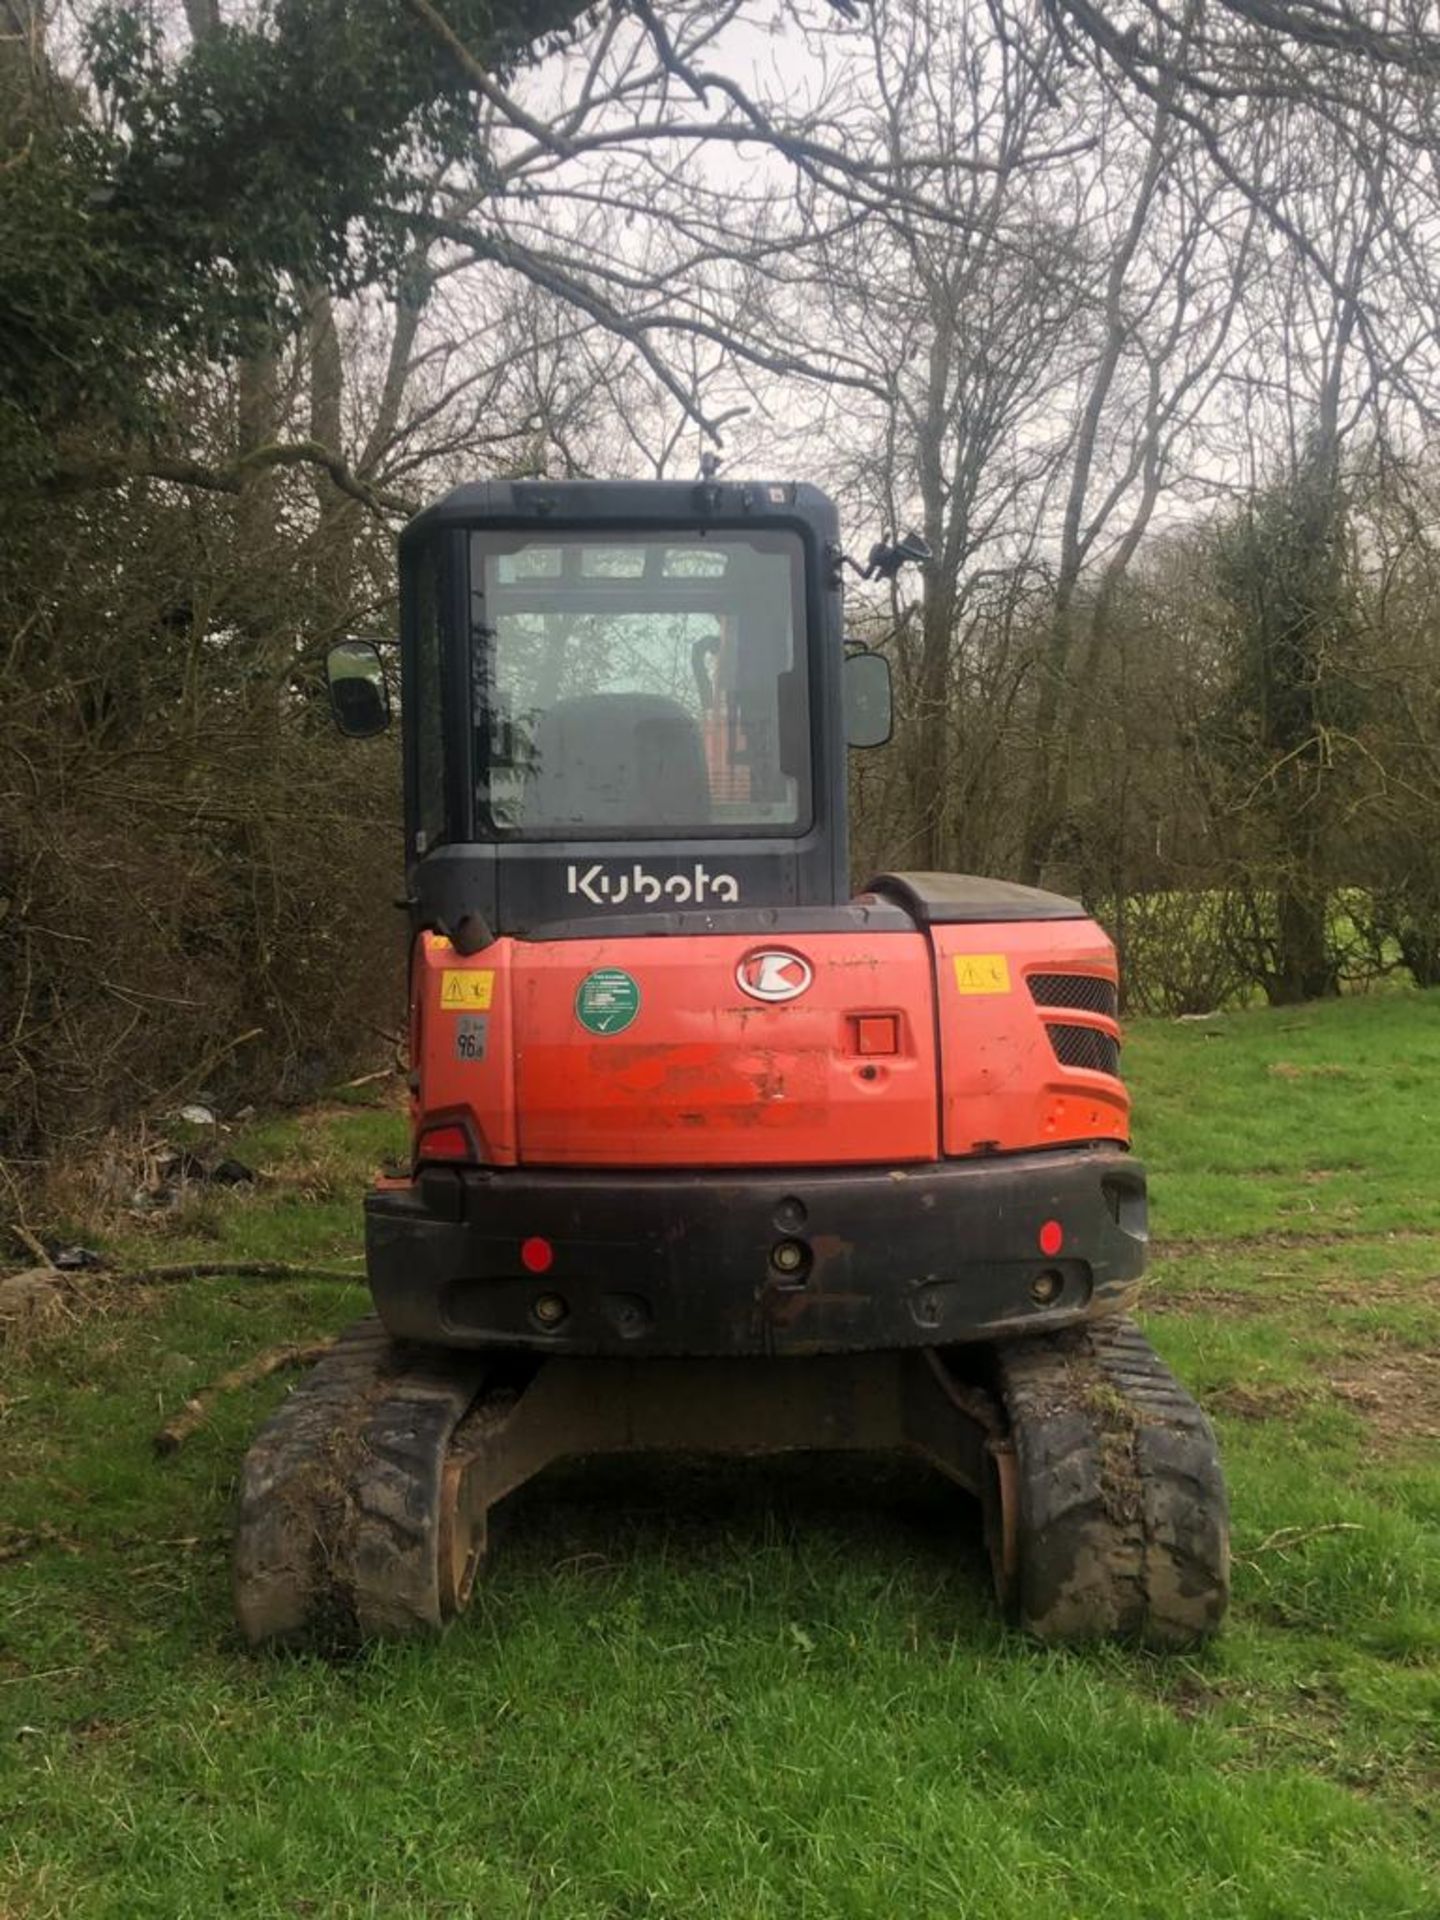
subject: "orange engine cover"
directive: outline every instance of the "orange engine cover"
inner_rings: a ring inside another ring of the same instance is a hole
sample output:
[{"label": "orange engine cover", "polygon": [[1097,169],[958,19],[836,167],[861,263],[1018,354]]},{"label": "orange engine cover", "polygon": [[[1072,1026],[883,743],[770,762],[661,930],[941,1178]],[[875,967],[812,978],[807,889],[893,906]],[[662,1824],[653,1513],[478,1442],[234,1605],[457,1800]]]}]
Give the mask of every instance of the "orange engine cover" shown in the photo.
[{"label": "orange engine cover", "polygon": [[500,938],[480,954],[462,958],[440,935],[419,936],[412,979],[416,1159],[471,1157],[492,1165],[612,1168],[894,1164],[1128,1136],[1128,1102],[1117,1072],[1113,949],[1095,924],[1078,919],[756,938],[726,933],[539,942]]}]

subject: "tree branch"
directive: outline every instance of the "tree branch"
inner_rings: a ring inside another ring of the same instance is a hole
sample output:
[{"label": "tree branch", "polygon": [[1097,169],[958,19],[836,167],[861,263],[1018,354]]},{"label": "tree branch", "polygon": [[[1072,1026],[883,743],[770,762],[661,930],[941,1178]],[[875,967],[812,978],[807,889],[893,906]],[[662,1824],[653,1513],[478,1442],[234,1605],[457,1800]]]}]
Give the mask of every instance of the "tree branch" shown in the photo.
[{"label": "tree branch", "polygon": [[277,468],[310,465],[324,469],[338,489],[379,517],[398,514],[409,516],[417,510],[416,501],[373,487],[355,475],[340,457],[314,439],[257,446],[227,466],[215,467],[196,460],[141,453],[119,453],[88,461],[61,461],[52,472],[48,484],[52,492],[67,493],[122,486],[137,478],[150,478],[207,491],[239,495],[254,475]]},{"label": "tree branch", "polygon": [[430,0],[405,0],[410,9],[453,58],[473,87],[512,124],[526,133],[546,150],[560,157],[568,157],[571,149],[564,137],[533,117],[516,101],[497,85]]}]

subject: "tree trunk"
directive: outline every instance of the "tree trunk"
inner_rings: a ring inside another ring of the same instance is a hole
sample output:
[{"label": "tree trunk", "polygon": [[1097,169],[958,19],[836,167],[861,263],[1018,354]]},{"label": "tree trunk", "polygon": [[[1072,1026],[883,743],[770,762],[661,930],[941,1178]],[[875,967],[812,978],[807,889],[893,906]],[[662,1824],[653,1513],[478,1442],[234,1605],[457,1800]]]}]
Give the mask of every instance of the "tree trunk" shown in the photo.
[{"label": "tree trunk", "polygon": [[1272,1005],[1287,1005],[1336,995],[1339,982],[1328,935],[1329,897],[1324,891],[1314,891],[1301,880],[1285,880],[1277,891],[1277,965],[1274,977],[1267,985],[1267,997]]}]

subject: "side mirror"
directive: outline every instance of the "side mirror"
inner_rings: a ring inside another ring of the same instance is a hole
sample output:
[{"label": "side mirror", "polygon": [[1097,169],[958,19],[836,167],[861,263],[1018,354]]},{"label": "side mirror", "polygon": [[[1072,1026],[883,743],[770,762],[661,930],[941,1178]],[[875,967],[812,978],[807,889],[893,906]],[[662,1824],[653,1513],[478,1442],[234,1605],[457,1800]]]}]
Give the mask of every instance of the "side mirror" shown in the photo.
[{"label": "side mirror", "polygon": [[867,648],[847,654],[844,665],[844,698],[847,744],[855,748],[879,747],[889,742],[892,731],[892,698],[890,662],[884,655]]},{"label": "side mirror", "polygon": [[933,552],[928,543],[920,533],[909,529],[895,545],[894,550],[901,564],[907,563],[926,564],[933,560]]},{"label": "side mirror", "polygon": [[362,738],[377,735],[388,727],[391,717],[390,694],[384,669],[377,647],[370,641],[351,639],[333,645],[326,655],[326,676],[333,714],[340,731],[348,737]]},{"label": "side mirror", "polygon": [[923,536],[911,529],[894,542],[884,538],[872,546],[866,566],[862,568],[848,556],[841,557],[862,579],[878,578],[887,581],[894,581],[901,568],[907,564],[927,565],[933,558],[932,550]]}]

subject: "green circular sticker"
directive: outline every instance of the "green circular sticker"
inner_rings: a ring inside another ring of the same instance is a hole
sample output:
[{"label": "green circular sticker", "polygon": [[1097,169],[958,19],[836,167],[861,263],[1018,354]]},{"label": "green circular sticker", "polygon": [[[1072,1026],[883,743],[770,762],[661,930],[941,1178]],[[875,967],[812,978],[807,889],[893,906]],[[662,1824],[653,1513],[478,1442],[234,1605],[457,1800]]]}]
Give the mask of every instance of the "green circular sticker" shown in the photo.
[{"label": "green circular sticker", "polygon": [[640,995],[637,983],[627,972],[616,968],[603,968],[590,973],[581,983],[576,995],[575,1010],[582,1025],[592,1033],[608,1036],[622,1032],[633,1022],[639,1010]]}]

